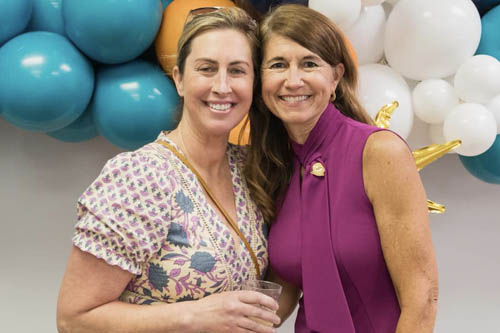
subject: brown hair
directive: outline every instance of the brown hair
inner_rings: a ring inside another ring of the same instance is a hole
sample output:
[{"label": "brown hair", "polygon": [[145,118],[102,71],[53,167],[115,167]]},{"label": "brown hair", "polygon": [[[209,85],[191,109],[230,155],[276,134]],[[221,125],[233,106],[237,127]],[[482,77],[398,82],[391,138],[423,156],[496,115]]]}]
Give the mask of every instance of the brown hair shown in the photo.
[{"label": "brown hair", "polygon": [[[344,75],[339,82],[336,91],[335,106],[345,115],[360,122],[372,124],[372,120],[361,105],[356,96],[357,82],[357,69],[345,43],[344,37],[341,31],[332,21],[322,14],[305,6],[288,4],[277,7],[265,16],[260,26],[259,35],[262,47],[261,53],[264,53],[266,45],[274,35],[285,37],[295,42],[316,54],[332,66],[342,63],[345,69]],[[273,115],[257,95],[258,107],[250,110],[250,137],[251,145],[247,160],[245,172],[251,193],[253,198],[261,210],[266,221],[273,222],[276,212],[276,201],[280,199],[288,185],[293,171],[293,153],[290,147],[288,134],[280,119]]]},{"label": "brown hair", "polygon": [[244,34],[247,38],[250,44],[254,66],[254,70],[258,72],[258,54],[259,40],[257,34],[257,24],[243,9],[236,7],[225,7],[212,12],[194,16],[184,27],[181,35],[178,40],[176,64],[183,75],[186,60],[191,52],[191,45],[194,38],[205,32],[213,30],[221,30],[230,29],[238,31]]}]

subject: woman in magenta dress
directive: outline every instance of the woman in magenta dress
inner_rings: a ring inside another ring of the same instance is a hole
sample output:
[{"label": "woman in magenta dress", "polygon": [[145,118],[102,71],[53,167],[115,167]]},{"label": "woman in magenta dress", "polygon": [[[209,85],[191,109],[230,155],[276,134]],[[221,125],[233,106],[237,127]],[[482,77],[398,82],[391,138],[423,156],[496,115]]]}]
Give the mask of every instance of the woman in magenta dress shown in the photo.
[{"label": "woman in magenta dress", "polygon": [[404,141],[392,132],[376,128],[356,98],[357,72],[340,31],[328,18],[310,8],[294,5],[283,5],[266,16],[260,28],[262,46],[261,87],[263,106],[250,112],[252,149],[248,157],[246,173],[251,190],[266,219],[272,223],[269,239],[270,271],[268,276],[285,286],[278,313],[283,321],[293,310],[302,292],[295,328],[296,332],[378,333],[397,332],[432,332],[437,308],[437,271],[426,206],[426,196],[411,153]]}]

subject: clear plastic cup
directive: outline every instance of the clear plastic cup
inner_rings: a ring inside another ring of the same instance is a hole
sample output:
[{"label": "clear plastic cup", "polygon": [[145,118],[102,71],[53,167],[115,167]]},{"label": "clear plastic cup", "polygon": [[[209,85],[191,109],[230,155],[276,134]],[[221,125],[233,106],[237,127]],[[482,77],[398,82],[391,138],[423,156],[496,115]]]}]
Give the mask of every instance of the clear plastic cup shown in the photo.
[{"label": "clear plastic cup", "polygon": [[[242,286],[242,290],[250,290],[259,292],[271,297],[277,302],[282,290],[282,286],[276,283],[262,280],[248,280],[243,282]],[[273,325],[272,323],[262,320],[258,318],[251,317],[249,318],[260,323],[264,325],[272,327]]]}]

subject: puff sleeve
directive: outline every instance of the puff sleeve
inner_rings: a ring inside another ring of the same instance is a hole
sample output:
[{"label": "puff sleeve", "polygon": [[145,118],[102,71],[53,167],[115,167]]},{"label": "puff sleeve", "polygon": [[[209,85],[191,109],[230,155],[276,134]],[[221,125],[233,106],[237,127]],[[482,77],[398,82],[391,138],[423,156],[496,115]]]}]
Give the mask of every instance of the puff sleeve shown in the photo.
[{"label": "puff sleeve", "polygon": [[145,263],[159,250],[165,237],[169,219],[169,208],[165,204],[168,193],[168,179],[164,178],[157,164],[149,160],[147,155],[136,152],[127,152],[118,155],[107,162],[100,174],[79,198],[77,205],[77,221],[73,238],[73,244],[82,250],[104,260],[111,265],[115,265],[136,275],[141,274]]}]

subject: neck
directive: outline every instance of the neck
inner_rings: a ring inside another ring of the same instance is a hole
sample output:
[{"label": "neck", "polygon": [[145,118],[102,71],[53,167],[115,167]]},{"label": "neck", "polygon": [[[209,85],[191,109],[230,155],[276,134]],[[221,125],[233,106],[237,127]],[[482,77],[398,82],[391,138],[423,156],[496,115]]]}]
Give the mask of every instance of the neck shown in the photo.
[{"label": "neck", "polygon": [[314,126],[306,126],[305,124],[297,125],[285,124],[285,127],[291,140],[295,142],[300,144],[304,144],[306,141],[311,131]]},{"label": "neck", "polygon": [[295,142],[300,144],[304,144],[318,121],[321,115],[320,115],[315,118],[309,121],[303,123],[295,124],[287,123],[289,124],[284,124],[290,138]]},{"label": "neck", "polygon": [[194,127],[189,125],[181,120],[177,128],[171,132],[169,136],[176,144],[180,146],[188,161],[202,174],[206,176],[215,176],[220,175],[226,165],[227,137],[211,136],[202,134],[194,129]]},{"label": "neck", "polygon": [[325,111],[327,107],[325,107],[323,111],[318,115],[313,118],[301,123],[283,123],[286,129],[290,138],[295,142],[299,144],[304,144],[309,136],[311,132],[321,117],[321,116]]}]

